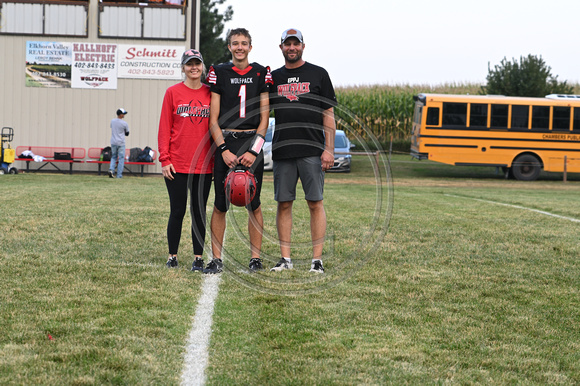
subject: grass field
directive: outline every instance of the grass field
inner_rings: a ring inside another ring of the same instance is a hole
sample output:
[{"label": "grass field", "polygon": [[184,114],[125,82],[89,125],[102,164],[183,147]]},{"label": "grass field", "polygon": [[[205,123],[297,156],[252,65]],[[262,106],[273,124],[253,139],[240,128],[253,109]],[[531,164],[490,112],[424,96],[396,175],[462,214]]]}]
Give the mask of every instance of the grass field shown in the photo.
[{"label": "grass field", "polygon": [[[506,181],[491,168],[458,168],[396,155],[392,159],[393,192],[383,183],[379,188],[369,159],[355,156],[352,174],[327,174],[325,197],[329,226],[324,277],[308,274],[309,248],[308,216],[303,201],[296,202],[294,272],[247,274],[244,269],[248,259],[244,212],[235,210],[230,217],[226,240],[227,272],[222,275],[209,350],[208,384],[318,384],[459,383],[580,384],[580,273],[578,236],[580,228],[580,175],[569,175],[567,184],[556,174],[547,174],[533,182]],[[111,179],[94,175],[37,174],[0,175],[2,217],[0,229],[0,384],[179,384],[186,341],[200,293],[202,276],[189,271],[192,255],[188,219],[183,233],[179,269],[165,269],[168,197],[161,177]],[[264,259],[269,267],[279,259],[275,238],[275,207],[271,176],[267,174],[262,197],[265,219]]]}]

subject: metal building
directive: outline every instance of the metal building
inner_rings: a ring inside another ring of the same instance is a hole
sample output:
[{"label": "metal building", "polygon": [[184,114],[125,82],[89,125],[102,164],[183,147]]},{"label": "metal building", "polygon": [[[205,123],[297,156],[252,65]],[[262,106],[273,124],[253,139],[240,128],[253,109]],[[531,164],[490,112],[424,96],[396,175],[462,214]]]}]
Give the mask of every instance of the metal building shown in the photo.
[{"label": "metal building", "polygon": [[[176,80],[175,74],[168,76],[170,66],[175,67],[183,50],[190,47],[199,48],[199,0],[174,0],[138,2],[77,1],[1,0],[0,5],[0,76],[2,83],[0,94],[0,126],[14,128],[13,146],[60,146],[89,148],[109,146],[110,122],[119,106],[129,111],[125,118],[132,132],[127,139],[127,148],[148,146],[157,150],[157,132],[161,105],[165,90],[182,79],[180,69]],[[126,67],[121,54],[132,58],[158,56],[152,59],[157,67],[148,68],[146,61],[130,63],[126,66],[141,65],[145,67]],[[96,164],[81,163],[75,166],[75,170],[96,171]],[[161,173],[160,165],[146,167],[145,173]],[[69,62],[64,66],[51,65],[60,60]],[[59,68],[70,68],[70,73],[60,72]],[[16,163],[17,167],[24,168],[23,164]]]}]

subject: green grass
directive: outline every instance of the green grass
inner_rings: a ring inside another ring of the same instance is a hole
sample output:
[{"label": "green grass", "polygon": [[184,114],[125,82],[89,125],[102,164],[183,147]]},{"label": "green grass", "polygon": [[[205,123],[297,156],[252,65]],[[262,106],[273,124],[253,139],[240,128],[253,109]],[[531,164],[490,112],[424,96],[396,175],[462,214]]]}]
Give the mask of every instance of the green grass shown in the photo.
[{"label": "green grass", "polygon": [[196,303],[200,277],[188,274],[185,270],[169,271],[162,269],[166,256],[163,233],[166,212],[162,180],[129,178],[119,181],[92,176],[66,175],[19,174],[3,180],[1,201],[4,215],[0,229],[3,244],[0,253],[0,332],[0,383],[45,384],[160,383],[177,381],[179,376],[169,369],[182,352],[183,338],[187,332]]},{"label": "green grass", "polygon": [[[245,212],[236,209],[228,219],[226,268],[216,305],[210,349],[209,384],[247,384],[526,383],[580,384],[580,281],[578,223],[486,201],[522,206],[580,219],[579,175],[569,175],[565,184],[558,174],[543,174],[538,182],[505,181],[493,168],[453,167],[399,155],[392,157],[393,197],[385,183],[379,191],[369,157],[355,156],[352,174],[328,174],[325,195],[330,237],[325,246],[327,273],[321,277],[306,272],[310,254],[308,216],[300,192],[294,213],[295,268],[294,272],[246,274],[243,269],[249,256],[245,234]],[[0,384],[178,384],[185,344],[200,291],[201,275],[189,272],[191,248],[187,219],[183,231],[179,270],[167,270],[165,230],[168,213],[167,193],[161,177],[112,179],[90,175],[36,174],[0,176],[2,214],[0,260]],[[275,239],[275,211],[270,174],[266,174],[263,196],[265,220],[264,261],[271,266],[279,257]],[[395,199],[386,236],[387,203]]]}]

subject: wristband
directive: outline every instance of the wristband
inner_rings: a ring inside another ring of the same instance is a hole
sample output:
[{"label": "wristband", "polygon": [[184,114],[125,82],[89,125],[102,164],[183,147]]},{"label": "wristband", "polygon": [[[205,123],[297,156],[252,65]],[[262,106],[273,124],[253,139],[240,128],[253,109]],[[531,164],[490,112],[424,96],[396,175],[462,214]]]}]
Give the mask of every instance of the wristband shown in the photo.
[{"label": "wristband", "polygon": [[262,135],[258,134],[256,134],[250,147],[248,151],[252,154],[256,156],[258,156],[258,155],[262,149],[263,144],[265,143],[265,139]]},{"label": "wristband", "polygon": [[217,147],[217,148],[220,153],[220,154],[227,150],[229,150],[225,141],[223,142],[225,143],[221,143],[223,144]]}]

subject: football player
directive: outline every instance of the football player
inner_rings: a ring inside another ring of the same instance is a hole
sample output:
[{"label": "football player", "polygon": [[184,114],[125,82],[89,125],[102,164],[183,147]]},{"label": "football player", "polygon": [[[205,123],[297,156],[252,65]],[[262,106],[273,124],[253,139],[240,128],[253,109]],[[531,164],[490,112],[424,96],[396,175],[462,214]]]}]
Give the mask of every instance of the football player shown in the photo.
[{"label": "football player", "polygon": [[252,49],[252,41],[249,32],[242,27],[230,31],[227,38],[228,48],[232,56],[231,62],[211,67],[207,78],[211,88],[210,121],[210,130],[217,149],[215,158],[214,175],[215,200],[211,221],[211,238],[213,258],[203,273],[218,273],[223,270],[222,253],[223,240],[226,227],[226,215],[229,205],[224,189],[224,181],[229,170],[235,167],[239,164],[249,169],[256,179],[256,194],[248,206],[248,228],[251,247],[250,270],[254,271],[263,269],[260,257],[262,238],[263,219],[260,198],[263,173],[263,156],[262,147],[267,129],[269,112],[269,87],[272,82],[269,68],[256,63],[250,63],[248,56]]}]

